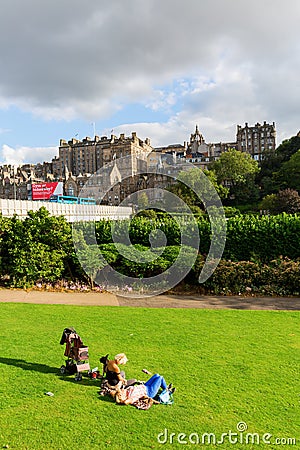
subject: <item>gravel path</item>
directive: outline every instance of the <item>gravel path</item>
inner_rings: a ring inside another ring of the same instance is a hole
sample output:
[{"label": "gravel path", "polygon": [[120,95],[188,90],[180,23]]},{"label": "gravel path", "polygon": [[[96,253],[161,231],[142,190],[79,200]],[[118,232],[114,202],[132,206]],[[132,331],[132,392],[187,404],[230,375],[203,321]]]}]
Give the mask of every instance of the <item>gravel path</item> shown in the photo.
[{"label": "gravel path", "polygon": [[15,302],[45,304],[59,304],[89,306],[125,306],[161,308],[197,308],[220,309],[262,310],[300,310],[300,297],[249,297],[189,295],[163,295],[147,298],[137,298],[122,297],[109,293],[101,293],[91,292],[87,293],[67,292],[57,292],[16,290],[0,289],[0,302]]}]

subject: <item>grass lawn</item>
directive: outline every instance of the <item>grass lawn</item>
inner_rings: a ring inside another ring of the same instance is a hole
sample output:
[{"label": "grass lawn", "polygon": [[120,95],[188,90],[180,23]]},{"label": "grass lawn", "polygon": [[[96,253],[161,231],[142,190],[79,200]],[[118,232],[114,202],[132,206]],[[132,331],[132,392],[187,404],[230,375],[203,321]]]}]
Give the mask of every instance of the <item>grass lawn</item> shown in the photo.
[{"label": "grass lawn", "polygon": [[[95,307],[17,304],[3,303],[1,307],[0,404],[0,448],[40,450],[61,449],[68,450],[113,449],[206,448],[238,449],[263,448],[297,448],[300,444],[299,378],[300,360],[300,312],[284,312],[186,309],[151,309],[123,307]],[[73,326],[89,347],[91,368],[99,365],[99,357],[109,352],[111,356],[124,351],[130,360],[125,367],[127,378],[145,379],[142,368],[162,374],[177,387],[174,406],[153,405],[147,412],[133,407],[117,405],[108,399],[98,396],[99,381],[85,378],[80,382],[74,382],[74,376],[62,377],[58,370],[65,360],[63,354],[65,347],[59,345],[62,330],[68,326]],[[223,432],[229,434],[230,430],[238,435],[223,436],[224,442],[213,444],[213,435],[201,442],[204,433],[214,433],[218,442]],[[247,431],[242,431],[243,424],[237,426],[241,421],[248,425]],[[290,437],[296,439],[296,445],[288,445]],[[260,445],[250,443],[252,438],[260,441]],[[53,398],[44,394],[48,391],[54,392]],[[265,432],[273,436],[264,436],[268,444],[262,441]],[[278,437],[281,444],[275,445]]]}]

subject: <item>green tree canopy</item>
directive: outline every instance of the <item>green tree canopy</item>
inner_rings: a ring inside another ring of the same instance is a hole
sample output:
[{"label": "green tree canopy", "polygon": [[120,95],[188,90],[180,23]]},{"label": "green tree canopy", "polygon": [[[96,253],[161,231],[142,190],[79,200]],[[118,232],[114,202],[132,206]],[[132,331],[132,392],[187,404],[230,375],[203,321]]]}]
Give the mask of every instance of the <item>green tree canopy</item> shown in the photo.
[{"label": "green tree canopy", "polygon": [[215,172],[217,176],[217,181],[220,183],[228,182],[232,185],[235,185],[239,183],[245,183],[250,175],[256,176],[254,175],[259,172],[258,162],[252,159],[250,155],[246,153],[233,149],[229,149],[229,150],[221,154],[220,158],[212,164],[212,168]]},{"label": "green tree canopy", "polygon": [[283,141],[277,148],[275,153],[281,158],[281,162],[285,162],[289,160],[293,154],[297,152],[300,148],[300,132],[295,136],[294,136],[289,139]]},{"label": "green tree canopy", "polygon": [[279,191],[277,195],[276,194],[275,208],[274,213],[277,214],[284,212],[291,214],[296,213],[300,211],[300,197],[297,191],[292,189],[284,189],[286,190]]},{"label": "green tree canopy", "polygon": [[214,171],[210,170],[203,170],[199,168],[195,167],[185,171],[181,171],[178,175],[177,179],[180,180],[175,184],[170,187],[171,192],[176,195],[180,198],[190,207],[198,206],[204,208],[201,199],[197,196],[196,192],[201,192],[205,198],[209,198],[209,185],[204,185],[202,177],[201,172],[207,177],[211,184],[215,189],[220,198],[226,198],[228,194],[229,190],[225,187],[221,185],[217,182],[217,177]]},{"label": "green tree canopy", "polygon": [[230,186],[230,199],[229,203],[240,204],[252,203],[258,200],[259,196],[259,190],[258,185],[255,184],[255,176],[260,170],[257,161],[253,160],[249,154],[233,149],[231,149],[226,152],[222,153],[219,159],[212,164],[212,168],[216,173],[218,182]]},{"label": "green tree canopy", "polygon": [[284,162],[278,172],[274,174],[274,180],[277,186],[281,189],[290,188],[295,190],[300,191],[300,150],[292,155],[288,161]]},{"label": "green tree canopy", "polygon": [[263,158],[260,162],[260,166],[261,170],[255,179],[262,188],[262,194],[265,195],[278,192],[279,189],[283,189],[289,187],[297,189],[295,185],[290,185],[288,181],[284,184],[280,184],[279,180],[276,173],[281,172],[281,167],[293,157],[293,155],[297,153],[300,148],[300,131],[297,135],[285,140],[279,145],[275,151],[271,150],[265,150],[263,154]]},{"label": "green tree canopy", "polygon": [[29,211],[25,220],[21,220],[16,216],[6,222],[2,232],[1,259],[1,274],[4,276],[10,275],[10,284],[19,287],[31,286],[38,281],[55,281],[61,277],[69,261],[69,255],[72,253],[73,245],[71,238],[70,225],[66,221],[64,217],[52,217],[43,206],[38,212]]},{"label": "green tree canopy", "polygon": [[266,195],[268,196],[264,197],[260,204],[260,209],[268,211],[271,214],[279,214],[284,212],[289,214],[300,213],[300,197],[297,191],[289,188],[280,191],[276,194]]}]

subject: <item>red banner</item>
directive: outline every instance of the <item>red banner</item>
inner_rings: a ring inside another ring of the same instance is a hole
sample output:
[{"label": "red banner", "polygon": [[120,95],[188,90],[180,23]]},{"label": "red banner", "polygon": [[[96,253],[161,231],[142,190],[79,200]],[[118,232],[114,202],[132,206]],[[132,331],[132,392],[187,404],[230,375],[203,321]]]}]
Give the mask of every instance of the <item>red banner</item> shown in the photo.
[{"label": "red banner", "polygon": [[46,183],[32,184],[32,200],[49,200],[51,196],[52,195],[56,194],[57,195],[62,195],[63,191],[62,186],[62,182],[50,182]]}]

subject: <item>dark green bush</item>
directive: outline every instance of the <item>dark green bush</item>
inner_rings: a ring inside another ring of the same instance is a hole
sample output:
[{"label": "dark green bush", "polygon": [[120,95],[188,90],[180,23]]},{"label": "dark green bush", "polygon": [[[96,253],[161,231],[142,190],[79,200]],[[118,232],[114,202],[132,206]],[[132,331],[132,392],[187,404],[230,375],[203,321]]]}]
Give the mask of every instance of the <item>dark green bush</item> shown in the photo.
[{"label": "dark green bush", "polygon": [[[257,294],[264,295],[300,295],[300,260],[294,261],[285,258],[275,260],[268,264],[264,264],[245,261],[236,262],[221,260],[218,266],[212,275],[203,285],[207,294],[240,295],[253,295]],[[203,265],[203,261],[197,268],[194,274],[194,282],[196,282],[197,277]]]},{"label": "dark green bush", "polygon": [[227,230],[226,245],[223,257],[224,259],[239,260],[260,260],[266,262],[270,261],[281,256],[287,257],[291,259],[296,259],[300,257],[300,216],[294,215],[283,214],[276,216],[248,216],[234,217],[227,220]]},{"label": "dark green bush", "polygon": [[[259,293],[283,295],[295,295],[299,292],[300,280],[300,216],[296,215],[281,214],[277,216],[236,216],[228,218],[226,244],[222,259],[212,276],[202,285],[206,292],[221,293]],[[131,221],[113,222],[102,220],[94,224],[82,224],[81,231],[85,237],[80,251],[85,259],[86,267],[95,272],[101,268],[98,264],[97,248],[95,238],[106,261],[117,270],[127,275],[141,278],[154,276],[165,271],[175,262],[180,250],[186,249],[183,255],[182,270],[189,266],[195,246],[195,232],[199,231],[200,238],[199,255],[191,271],[186,277],[186,281],[197,287],[199,274],[210,248],[211,230],[210,222],[202,217],[195,222],[188,216],[184,217],[179,215],[174,218],[168,215],[159,214],[156,218],[136,217]],[[2,279],[12,286],[23,287],[31,286],[38,281],[54,281],[64,278],[84,280],[88,279],[78,260],[73,243],[71,225],[67,223],[63,217],[51,217],[44,208],[35,213],[30,212],[25,220],[0,218],[0,263]],[[162,251],[159,238],[151,250],[159,256],[151,261],[146,258],[151,239],[160,233],[155,230],[159,230],[165,235],[167,247]],[[140,253],[139,258],[132,262],[132,256],[137,249]],[[118,244],[123,250],[122,256],[118,249]],[[127,232],[128,240],[123,241]],[[88,246],[93,248],[93,252],[89,251]],[[178,279],[181,279],[178,267]]]},{"label": "dark green bush", "polygon": [[63,217],[51,217],[45,208],[42,208],[36,212],[29,211],[27,219],[21,220],[16,217],[1,222],[1,246],[0,250],[1,258],[1,276],[7,278],[10,285],[17,287],[29,287],[38,281],[54,281],[63,277],[66,267],[70,268],[72,257],[72,251],[71,227]]}]

